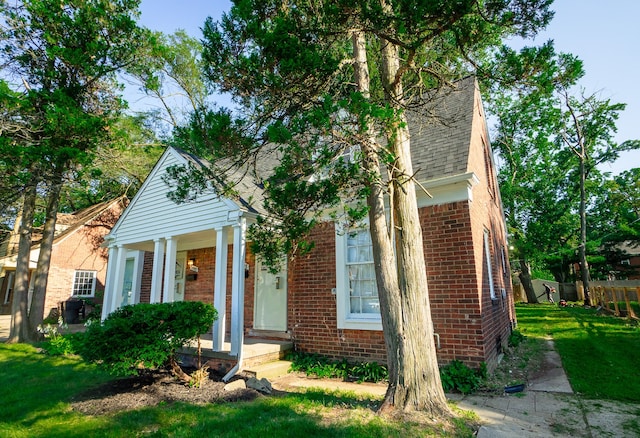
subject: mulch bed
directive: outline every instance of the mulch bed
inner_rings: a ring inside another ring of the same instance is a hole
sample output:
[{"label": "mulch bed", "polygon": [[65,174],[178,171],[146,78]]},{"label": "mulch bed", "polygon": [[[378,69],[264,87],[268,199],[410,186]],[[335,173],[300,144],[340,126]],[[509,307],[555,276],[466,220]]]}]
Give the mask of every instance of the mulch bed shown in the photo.
[{"label": "mulch bed", "polygon": [[211,373],[209,380],[204,381],[200,388],[189,387],[175,377],[167,370],[143,370],[139,375],[117,379],[87,390],[75,396],[70,402],[73,410],[89,415],[102,415],[127,410],[131,410],[166,403],[184,402],[197,404],[227,402],[250,401],[260,396],[260,393],[252,389],[237,389],[230,391],[225,390],[225,383],[221,381],[221,377]]}]

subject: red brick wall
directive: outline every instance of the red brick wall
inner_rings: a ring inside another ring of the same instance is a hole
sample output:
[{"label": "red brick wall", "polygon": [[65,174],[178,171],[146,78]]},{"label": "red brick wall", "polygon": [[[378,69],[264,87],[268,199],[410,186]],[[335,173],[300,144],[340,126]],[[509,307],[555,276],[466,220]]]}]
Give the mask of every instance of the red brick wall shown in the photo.
[{"label": "red brick wall", "polygon": [[[185,301],[200,301],[213,304],[215,280],[215,247],[191,250],[187,251],[187,260],[195,258],[195,264],[198,268],[197,278],[185,280]],[[249,248],[247,248],[246,262],[249,266],[249,274],[245,281],[245,306],[244,310],[245,330],[247,331],[253,327],[254,292],[255,259]],[[140,302],[150,302],[150,295],[153,265],[153,252],[146,252],[144,258],[144,264],[141,283]],[[226,331],[229,332],[230,327],[232,276],[232,263],[233,245],[229,245],[228,252],[227,286],[226,307]],[[186,276],[194,274],[187,269]]]},{"label": "red brick wall", "polygon": [[102,298],[104,291],[108,253],[106,248],[99,247],[103,242],[103,237],[111,230],[122,210],[122,205],[117,203],[94,219],[53,244],[50,268],[46,292],[44,317],[48,316],[52,310],[57,308],[59,303],[68,300],[72,294],[73,283],[76,270],[89,270],[96,271],[96,297],[92,299],[98,303],[102,303]]},{"label": "red brick wall", "polygon": [[[423,208],[420,212],[427,268],[428,283],[434,329],[440,337],[440,347],[437,352],[440,364],[445,364],[454,359],[461,360],[471,366],[478,367],[481,362],[496,360],[496,335],[504,342],[509,334],[509,313],[502,311],[501,303],[492,304],[489,293],[483,242],[484,227],[474,230],[472,216],[472,209],[467,201]],[[315,352],[332,357],[346,357],[353,360],[373,360],[385,362],[386,354],[382,332],[378,331],[337,329],[336,301],[330,290],[335,286],[335,231],[332,223],[324,223],[317,227],[312,236],[317,245],[311,253],[294,261],[289,270],[289,324],[297,350]],[[499,273],[493,276],[496,290],[503,286]],[[494,271],[499,267],[494,255]]]},{"label": "red brick wall", "polygon": [[316,227],[311,237],[315,244],[314,249],[308,254],[297,258],[289,265],[289,301],[288,305],[289,319],[289,326],[297,351],[314,352],[334,358],[344,357],[356,360],[386,362],[386,353],[382,332],[376,331],[337,329],[336,298],[330,291],[336,287],[335,237],[334,223],[323,223]]},{"label": "red brick wall", "polygon": [[482,319],[479,301],[479,290],[476,274],[476,257],[471,226],[471,219],[468,202],[458,202],[439,206],[428,207],[421,209],[420,216],[423,229],[423,240],[434,331],[440,338],[440,348],[437,353],[441,365],[455,359],[477,366],[484,360],[484,341],[482,337]]},{"label": "red brick wall", "polygon": [[143,271],[141,280],[140,295],[140,303],[150,303],[152,277],[154,252],[144,252],[143,267]]},{"label": "red brick wall", "polygon": [[[469,159],[469,169],[477,175],[480,184],[473,189],[473,200],[470,204],[471,221],[475,246],[476,270],[478,281],[482,285],[481,304],[485,358],[490,367],[495,364],[502,347],[508,340],[515,317],[515,311],[508,259],[509,255],[501,201],[492,160],[492,154],[489,145],[484,116],[480,102],[477,99],[476,104],[481,116],[474,120],[472,141]],[[484,229],[489,231],[492,273],[496,300],[492,301],[489,292],[489,276],[484,247]],[[505,300],[501,295],[501,289],[505,289],[506,295]]]}]

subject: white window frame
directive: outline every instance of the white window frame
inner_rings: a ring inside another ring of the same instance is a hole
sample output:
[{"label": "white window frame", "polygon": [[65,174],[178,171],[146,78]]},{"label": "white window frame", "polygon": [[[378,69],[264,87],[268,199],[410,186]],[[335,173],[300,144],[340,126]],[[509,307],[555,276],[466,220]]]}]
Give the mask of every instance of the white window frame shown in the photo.
[{"label": "white window frame", "polygon": [[496,300],[496,297],[494,284],[492,267],[489,234],[489,230],[485,228],[484,231],[484,242],[486,262],[487,266],[487,270],[489,285],[490,296],[492,300]]},{"label": "white window frame", "polygon": [[337,319],[337,328],[342,329],[373,330],[382,331],[382,326],[380,313],[374,314],[355,314],[350,312],[350,290],[348,260],[347,254],[348,246],[348,237],[349,231],[353,232],[362,230],[369,231],[367,226],[363,226],[346,231],[338,224],[336,224],[336,293]]},{"label": "white window frame", "polygon": [[[71,295],[72,297],[85,298],[93,298],[95,295],[95,291],[97,280],[97,271],[89,270],[75,270],[74,273]],[[91,286],[91,290],[90,294],[79,294],[76,287],[79,279],[78,275],[84,275],[91,274],[92,283]]]},{"label": "white window frame", "polygon": [[6,284],[5,294],[3,302],[5,305],[10,303],[11,299],[12,292],[14,288],[14,283],[15,271],[8,271],[5,276],[3,280],[7,283]]}]

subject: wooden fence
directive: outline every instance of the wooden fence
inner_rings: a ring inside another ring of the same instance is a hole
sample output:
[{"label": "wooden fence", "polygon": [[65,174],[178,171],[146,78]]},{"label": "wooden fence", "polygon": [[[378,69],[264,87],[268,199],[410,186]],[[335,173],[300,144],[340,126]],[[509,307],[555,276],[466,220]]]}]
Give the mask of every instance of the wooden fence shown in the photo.
[{"label": "wooden fence", "polygon": [[[592,289],[593,298],[592,302],[596,303],[605,310],[619,316],[625,316],[637,320],[639,319],[631,305],[632,301],[638,302],[638,298],[640,295],[640,286],[634,287],[606,286],[600,285],[595,285]],[[626,309],[621,309],[622,306],[618,303],[623,303]],[[613,303],[613,309],[610,308]]]}]

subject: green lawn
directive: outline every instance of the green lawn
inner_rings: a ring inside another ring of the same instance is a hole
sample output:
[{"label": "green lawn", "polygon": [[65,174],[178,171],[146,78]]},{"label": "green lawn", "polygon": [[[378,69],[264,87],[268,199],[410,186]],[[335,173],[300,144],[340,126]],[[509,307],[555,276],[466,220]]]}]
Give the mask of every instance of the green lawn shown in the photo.
[{"label": "green lawn", "polygon": [[199,405],[177,403],[99,416],[88,416],[72,411],[69,401],[73,395],[106,381],[111,377],[84,363],[76,357],[53,357],[40,354],[32,346],[0,344],[0,437],[32,438],[47,437],[121,437],[125,436],[178,437],[200,437],[205,436],[228,437],[399,437],[448,436],[472,437],[472,430],[461,420],[455,420],[452,433],[444,434],[441,425],[387,420],[375,415],[373,409],[380,401],[359,397],[354,394],[312,390],[305,393],[293,393],[283,396],[259,397],[256,401]]},{"label": "green lawn", "polygon": [[585,309],[581,307],[571,307],[561,308],[550,305],[517,305],[518,328],[524,335],[537,338],[552,337],[574,391],[588,398],[596,398],[626,401],[640,402],[640,328],[637,322],[601,314],[595,309]]}]

